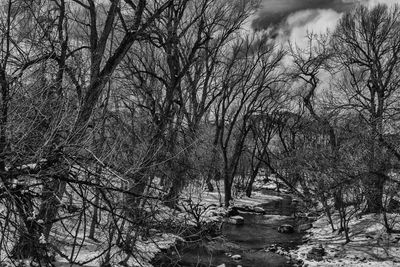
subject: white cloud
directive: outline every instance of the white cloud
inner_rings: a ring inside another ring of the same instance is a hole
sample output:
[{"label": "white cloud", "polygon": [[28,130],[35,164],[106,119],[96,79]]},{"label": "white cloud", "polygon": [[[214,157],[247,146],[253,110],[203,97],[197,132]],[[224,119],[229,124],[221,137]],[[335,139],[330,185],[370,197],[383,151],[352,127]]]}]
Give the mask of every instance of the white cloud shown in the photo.
[{"label": "white cloud", "polygon": [[[287,21],[289,29],[290,29],[289,40],[293,42],[302,42],[302,40],[305,40],[308,32],[312,32],[316,34],[320,34],[324,33],[328,30],[333,30],[337,23],[341,15],[341,14],[333,10],[329,9],[320,9],[316,10],[312,10],[300,11],[288,17]],[[304,23],[305,18],[308,20]]]},{"label": "white cloud", "polygon": [[[335,11],[331,9],[314,9],[312,10],[305,10],[299,11],[287,17],[286,22],[286,27],[282,28],[280,32],[280,36],[279,40],[283,43],[289,40],[292,42],[296,42],[300,47],[306,43],[306,37],[308,32],[312,32],[318,34],[326,33],[328,31],[333,31],[342,14]],[[387,4],[388,6],[392,6],[396,4],[400,4],[400,0],[369,0],[364,2],[365,5],[372,7],[378,4]],[[354,1],[352,0],[345,0],[348,1]]]},{"label": "white cloud", "polygon": [[304,48],[307,44],[307,34],[310,33],[319,34],[323,34],[330,30],[332,32],[341,16],[341,14],[331,9],[313,9],[311,10],[305,10],[299,11],[289,16],[286,21],[286,25],[280,29],[278,37],[277,42],[282,44],[286,46],[288,41],[300,47]]},{"label": "white cloud", "polygon": [[[339,20],[343,14],[331,9],[311,9],[295,12],[286,18],[286,25],[280,31],[278,41],[284,45],[288,45],[287,40],[301,48],[305,48],[308,44],[307,34],[311,32],[315,34],[323,34],[329,31],[333,32]],[[369,0],[362,3],[370,8],[378,4],[387,4],[389,7],[395,4],[400,4],[400,0]],[[321,88],[329,86],[329,79],[328,74],[324,73],[319,75],[322,82]],[[284,64],[288,66],[291,64],[291,58],[287,56],[284,60]],[[350,2],[354,0],[341,0]]]}]

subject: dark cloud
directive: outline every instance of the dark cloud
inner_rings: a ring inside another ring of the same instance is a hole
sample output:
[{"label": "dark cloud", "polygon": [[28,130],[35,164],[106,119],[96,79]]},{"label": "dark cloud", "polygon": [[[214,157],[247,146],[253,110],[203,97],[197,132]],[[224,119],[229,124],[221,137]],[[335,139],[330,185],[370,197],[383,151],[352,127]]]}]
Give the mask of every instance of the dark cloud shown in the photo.
[{"label": "dark cloud", "polygon": [[353,7],[358,3],[366,0],[263,0],[262,6],[256,17],[252,23],[252,27],[257,30],[266,29],[271,26],[278,26],[284,22],[288,16],[298,11],[306,10],[321,9],[332,9],[338,12],[343,12],[349,10]]}]

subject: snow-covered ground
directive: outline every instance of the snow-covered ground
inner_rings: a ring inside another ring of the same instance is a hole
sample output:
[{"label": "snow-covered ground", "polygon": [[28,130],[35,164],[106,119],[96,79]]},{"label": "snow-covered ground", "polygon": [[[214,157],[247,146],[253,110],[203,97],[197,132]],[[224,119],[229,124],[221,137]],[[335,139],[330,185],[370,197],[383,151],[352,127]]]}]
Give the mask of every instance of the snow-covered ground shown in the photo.
[{"label": "snow-covered ground", "polygon": [[[164,249],[167,249],[176,244],[177,240],[182,240],[177,235],[161,233],[156,236],[146,241],[137,241],[135,247],[136,251],[135,256],[127,257],[120,249],[115,247],[111,248],[110,253],[112,266],[124,266],[119,264],[121,262],[125,262],[129,266],[151,267],[150,261],[154,258],[157,253]],[[82,245],[80,253],[74,258],[74,262],[78,262],[87,266],[101,266],[102,260],[103,260],[101,256],[99,258],[99,251],[104,251],[106,244],[99,242],[95,242],[91,240],[86,240]],[[68,260],[61,257],[57,257],[54,266],[67,266]],[[72,253],[72,248],[69,246],[64,246],[63,252],[67,255]]]},{"label": "snow-covered ground", "polygon": [[[124,262],[129,266],[151,266],[150,261],[161,251],[173,247],[179,242],[183,240],[178,236],[159,229],[149,229],[155,232],[148,237],[142,239],[140,235],[136,236],[137,240],[134,246],[136,251],[135,256],[129,257],[118,248],[115,244],[111,246],[108,241],[113,234],[115,243],[115,233],[111,234],[108,225],[100,225],[95,236],[98,240],[92,240],[87,237],[87,229],[80,222],[79,211],[76,215],[62,222],[54,225],[50,239],[48,240],[61,255],[56,256],[56,266],[67,266],[66,264],[71,261],[88,266],[99,266],[104,260],[105,253],[110,246],[109,255],[113,266],[118,266],[120,262]],[[227,213],[227,211],[224,206],[224,192],[206,192],[202,186],[198,186],[193,188],[188,188],[182,195],[182,200],[180,201],[181,211],[168,208],[159,201],[148,201],[146,212],[152,215],[157,222],[172,222],[183,227],[196,226],[197,222],[193,215],[187,209],[193,207],[198,208],[197,212],[201,212],[201,223],[220,222]],[[251,198],[242,195],[234,195],[234,200],[229,204],[239,207],[248,207],[253,208],[274,201],[282,199],[280,195],[265,195],[258,192],[253,192]],[[89,213],[85,221],[91,221],[91,213]],[[74,203],[77,206],[81,206],[80,203]]]},{"label": "snow-covered ground", "polygon": [[[255,206],[263,204],[268,203],[275,200],[280,200],[283,198],[280,196],[276,195],[268,195],[262,194],[259,192],[253,192],[251,196],[252,197],[243,196],[239,196],[233,200],[231,204],[235,205],[236,206]],[[214,204],[219,205],[219,194],[216,192],[204,192],[202,195],[202,202],[210,204]],[[224,193],[221,193],[222,202],[224,199]]]},{"label": "snow-covered ground", "polygon": [[[359,267],[368,266],[400,266],[400,234],[387,234],[382,220],[381,215],[372,214],[368,214],[359,219],[354,218],[349,225],[351,242],[346,244],[344,233],[338,234],[337,231],[333,233],[326,217],[323,216],[313,223],[313,228],[308,231],[308,235],[309,241],[301,246],[296,251],[292,251],[292,255],[294,254],[305,262],[309,266],[355,266]],[[323,257],[323,261],[311,261],[307,259],[307,253],[314,247],[321,245],[325,248],[326,256]],[[397,224],[400,220],[400,215],[396,214],[390,214],[390,221]],[[333,218],[336,226],[340,221],[336,214]]]}]

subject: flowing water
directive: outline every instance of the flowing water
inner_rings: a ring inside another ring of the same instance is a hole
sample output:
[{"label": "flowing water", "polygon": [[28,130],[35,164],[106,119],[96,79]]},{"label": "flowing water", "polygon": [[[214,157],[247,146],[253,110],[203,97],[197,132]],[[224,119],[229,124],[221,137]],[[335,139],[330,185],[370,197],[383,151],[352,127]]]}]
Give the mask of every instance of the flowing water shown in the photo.
[{"label": "flowing water", "polygon": [[[301,243],[302,235],[298,233],[288,234],[278,233],[277,228],[283,224],[296,224],[293,218],[294,206],[291,204],[292,200],[290,196],[283,196],[282,200],[274,200],[267,204],[261,205],[266,211],[266,215],[247,213],[241,213],[240,216],[244,217],[245,224],[240,226],[224,223],[222,230],[223,236],[212,241],[208,242],[194,244],[185,248],[179,252],[182,257],[182,261],[176,266],[217,266],[224,263],[226,267],[233,267],[240,266],[244,267],[281,266],[291,266],[286,257],[267,251],[266,248],[272,245],[277,245],[286,249],[292,249]],[[243,257],[240,261],[234,261],[229,255],[239,254]]]},{"label": "flowing water", "polygon": [[[180,261],[173,260],[174,264],[171,265],[171,261],[166,261],[165,264],[159,263],[153,266],[162,267],[178,266],[183,267],[194,267],[217,266],[223,264],[227,267],[235,267],[239,266],[246,267],[281,267],[292,266],[285,257],[268,251],[265,249],[272,245],[277,245],[286,249],[292,249],[301,244],[302,238],[302,234],[297,233],[287,234],[278,233],[277,228],[283,224],[288,224],[295,225],[295,221],[293,217],[294,208],[291,197],[282,195],[282,199],[278,200],[272,200],[266,204],[260,205],[266,211],[265,215],[250,213],[241,213],[240,216],[244,217],[244,225],[235,225],[224,223],[222,229],[222,236],[215,239],[216,240],[200,243],[196,242],[181,249],[174,257],[179,256]],[[240,261],[234,261],[229,255],[241,254],[242,258]],[[65,263],[57,263],[56,267],[72,266],[69,264]],[[265,195],[276,195],[276,193],[265,191]]]}]

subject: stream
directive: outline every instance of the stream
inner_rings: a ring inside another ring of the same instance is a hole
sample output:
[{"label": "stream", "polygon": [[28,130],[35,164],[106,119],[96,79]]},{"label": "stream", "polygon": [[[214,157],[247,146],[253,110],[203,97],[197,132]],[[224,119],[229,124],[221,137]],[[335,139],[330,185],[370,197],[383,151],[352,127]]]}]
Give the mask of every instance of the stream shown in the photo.
[{"label": "stream", "polygon": [[[244,220],[244,225],[236,225],[224,223],[222,229],[222,236],[208,242],[198,243],[187,246],[179,252],[182,260],[177,266],[187,267],[202,266],[217,266],[223,264],[227,267],[235,267],[240,266],[244,267],[281,266],[292,266],[286,257],[265,250],[272,245],[277,245],[287,250],[292,249],[301,244],[303,234],[296,233],[288,234],[278,233],[277,228],[283,224],[290,224],[296,226],[292,215],[295,208],[291,205],[292,199],[289,195],[282,195],[283,199],[279,200],[272,200],[268,204],[257,205],[265,209],[266,214],[240,213]],[[241,255],[242,259],[238,261],[233,260],[229,255]]]},{"label": "stream", "polygon": [[[173,266],[180,267],[215,267],[224,264],[225,267],[279,267],[294,266],[286,257],[269,251],[267,248],[276,245],[286,250],[294,249],[302,243],[303,234],[299,233],[284,234],[277,231],[278,227],[284,224],[297,225],[293,216],[294,209],[291,196],[281,194],[282,199],[272,198],[268,203],[257,205],[265,210],[265,215],[253,213],[240,212],[240,216],[244,218],[244,225],[235,225],[224,222],[222,226],[222,235],[215,238],[210,241],[196,242],[191,243],[185,242],[184,247],[180,247],[178,251],[172,251],[171,254],[164,254],[166,258],[162,257],[154,266],[161,267],[169,267]],[[70,266],[79,266],[59,262],[55,264],[57,267]],[[241,259],[236,261],[232,259],[231,255],[240,255]],[[277,193],[269,191],[262,191],[266,195],[277,195]]]}]

